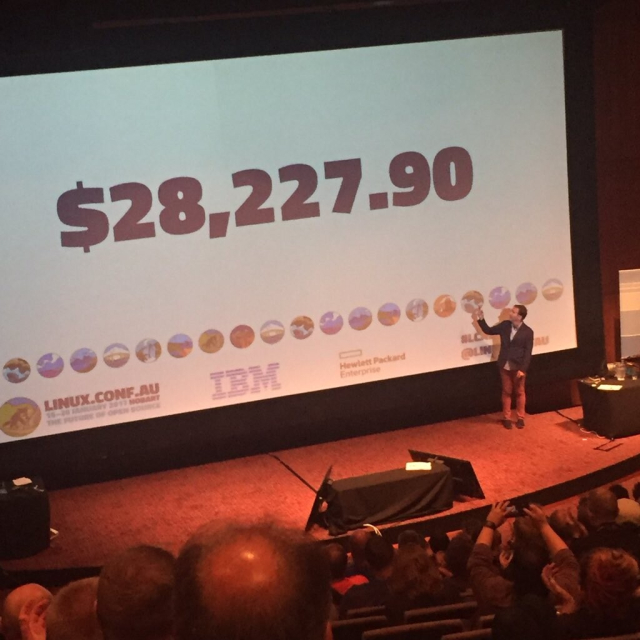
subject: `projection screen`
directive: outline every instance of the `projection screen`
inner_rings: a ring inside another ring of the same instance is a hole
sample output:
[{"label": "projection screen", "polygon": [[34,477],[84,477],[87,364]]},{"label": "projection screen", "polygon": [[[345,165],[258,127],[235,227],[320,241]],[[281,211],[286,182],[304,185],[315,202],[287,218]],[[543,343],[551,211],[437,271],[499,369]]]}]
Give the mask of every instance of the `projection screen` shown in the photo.
[{"label": "projection screen", "polygon": [[151,66],[0,78],[0,155],[3,276],[0,280],[0,298],[3,302],[0,395],[0,443],[269,398],[479,364],[492,359],[494,342],[476,331],[471,315],[481,305],[489,322],[497,322],[514,303],[526,303],[536,336],[534,355],[577,347],[569,218],[562,31],[549,31],[422,43]]}]

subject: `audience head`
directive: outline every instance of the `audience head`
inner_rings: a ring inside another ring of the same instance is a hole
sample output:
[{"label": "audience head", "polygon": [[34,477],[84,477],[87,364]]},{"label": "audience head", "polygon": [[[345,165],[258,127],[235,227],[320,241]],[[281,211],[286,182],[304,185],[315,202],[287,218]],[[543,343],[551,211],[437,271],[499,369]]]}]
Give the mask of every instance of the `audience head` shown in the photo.
[{"label": "audience head", "polygon": [[337,543],[332,543],[325,548],[328,556],[331,575],[331,580],[339,580],[344,578],[348,560],[346,551],[342,545]]},{"label": "audience head", "polygon": [[468,561],[474,546],[474,542],[468,534],[461,532],[452,539],[445,553],[445,558],[446,566],[454,577],[463,579],[467,578],[469,574],[467,566]]},{"label": "audience head", "polygon": [[583,524],[579,520],[576,512],[570,507],[557,508],[549,517],[548,521],[551,527],[562,539],[565,543],[569,544],[576,539],[586,535],[586,530]]},{"label": "audience head", "polygon": [[359,568],[366,567],[365,548],[367,542],[373,534],[370,529],[359,529],[352,532],[349,537],[349,548],[355,566]]},{"label": "audience head", "polygon": [[577,508],[577,516],[578,522],[584,526],[587,531],[591,531],[591,525],[589,520],[588,505],[588,496],[582,496],[579,500]]},{"label": "audience head", "polygon": [[393,566],[389,582],[389,587],[392,592],[413,599],[423,594],[433,594],[442,590],[443,580],[434,560],[418,545],[408,544],[398,551],[393,561]]},{"label": "audience head", "polygon": [[476,518],[468,518],[463,521],[462,526],[462,531],[468,534],[472,540],[474,545],[483,527],[483,521]]},{"label": "audience head", "polygon": [[47,640],[101,640],[102,635],[96,614],[96,603],[98,583],[98,578],[89,578],[69,583],[55,595],[47,611],[46,618],[46,632]]},{"label": "audience head", "polygon": [[410,529],[402,532],[398,535],[397,544],[399,549],[408,544],[415,544],[425,549],[426,549],[426,542],[423,536],[420,535],[417,531]]},{"label": "audience head", "polygon": [[622,498],[618,500],[618,516],[615,521],[619,524],[631,523],[636,526],[640,526],[640,504],[634,500],[627,498]]},{"label": "audience head", "polygon": [[632,496],[635,501],[640,502],[640,482],[638,482],[634,484],[632,491]]},{"label": "audience head", "polygon": [[609,489],[601,488],[588,492],[586,506],[588,519],[592,528],[597,528],[604,524],[615,522],[618,515],[619,510],[616,497]]},{"label": "audience head", "polygon": [[394,558],[394,549],[390,542],[381,536],[375,535],[369,538],[365,547],[365,557],[368,564],[374,572],[379,576],[389,570]]},{"label": "audience head", "polygon": [[141,545],[126,550],[110,559],[103,567],[99,578],[97,600],[97,615],[106,640],[158,640],[171,637],[173,621],[174,572],[175,558],[167,551],[158,547]]},{"label": "audience head", "polygon": [[177,561],[176,580],[176,640],[262,640],[267,637],[282,640],[323,640],[328,628],[331,602],[329,565],[325,550],[304,534],[269,524],[256,525],[232,525],[222,528],[205,530],[195,534],[182,550]]},{"label": "audience head", "polygon": [[448,535],[444,532],[439,532],[432,535],[429,539],[429,546],[432,552],[436,554],[439,552],[445,552],[449,545],[450,541]]},{"label": "audience head", "polygon": [[614,484],[609,487],[610,491],[615,495],[618,500],[622,498],[630,498],[629,492],[623,485],[619,484]]},{"label": "audience head", "polygon": [[619,549],[598,548],[589,553],[583,560],[581,565],[582,575],[583,601],[585,607],[592,612],[602,617],[621,618],[627,613],[634,597],[635,592],[638,587],[639,570],[637,561],[628,553]]},{"label": "audience head", "polygon": [[22,608],[27,604],[44,600],[51,601],[52,595],[48,590],[37,584],[31,583],[20,586],[9,593],[6,597],[2,608],[0,622],[0,633],[4,636],[5,640],[21,640],[21,634],[19,620],[19,615]]},{"label": "audience head", "polygon": [[513,538],[512,542],[513,558],[508,568],[509,577],[514,583],[514,588],[517,595],[529,594],[546,595],[547,591],[542,580],[541,574],[543,569],[550,560],[548,550],[540,532],[529,517],[516,517],[513,526]]}]

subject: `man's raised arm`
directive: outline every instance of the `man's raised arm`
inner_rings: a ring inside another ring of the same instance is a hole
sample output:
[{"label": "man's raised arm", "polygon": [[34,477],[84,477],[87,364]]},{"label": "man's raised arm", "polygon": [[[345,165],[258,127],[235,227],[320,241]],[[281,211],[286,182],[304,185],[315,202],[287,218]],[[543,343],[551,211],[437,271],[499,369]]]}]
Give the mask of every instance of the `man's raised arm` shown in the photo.
[{"label": "man's raised arm", "polygon": [[496,327],[490,327],[484,318],[484,314],[481,308],[476,311],[475,315],[475,319],[483,332],[488,335],[500,335],[500,331],[497,324]]}]

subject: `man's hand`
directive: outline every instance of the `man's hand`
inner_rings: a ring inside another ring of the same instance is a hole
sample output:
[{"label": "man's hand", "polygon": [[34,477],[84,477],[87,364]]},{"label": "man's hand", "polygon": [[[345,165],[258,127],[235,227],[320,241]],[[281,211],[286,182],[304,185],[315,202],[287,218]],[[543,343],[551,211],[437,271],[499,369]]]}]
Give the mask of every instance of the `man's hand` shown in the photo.
[{"label": "man's hand", "polygon": [[516,376],[517,374],[517,378],[522,378],[526,375],[524,371],[520,370],[518,370]]},{"label": "man's hand", "polygon": [[477,308],[479,309],[476,309],[473,315],[475,320],[483,320],[484,318],[484,314],[482,308]]},{"label": "man's hand", "polygon": [[545,514],[539,505],[534,504],[530,504],[528,508],[524,508],[523,511],[532,521],[535,527],[539,530],[548,524],[547,518]]},{"label": "man's hand", "polygon": [[556,576],[558,572],[558,567],[552,563],[545,566],[542,572],[542,579],[546,587],[554,596],[556,611],[560,614],[570,614],[575,612],[579,609],[576,600],[564,589],[556,582]]},{"label": "man's hand", "polygon": [[567,511],[567,519],[571,527],[572,533],[574,539],[586,537],[589,534],[586,528],[578,519],[577,514],[577,510],[570,508]]},{"label": "man's hand", "polygon": [[509,549],[505,549],[500,552],[499,558],[499,562],[500,566],[503,570],[507,569],[513,558],[513,550]]},{"label": "man's hand", "polygon": [[504,522],[509,512],[509,508],[510,506],[508,501],[502,501],[494,504],[488,516],[487,517],[487,521],[494,523],[496,527],[500,527]]}]

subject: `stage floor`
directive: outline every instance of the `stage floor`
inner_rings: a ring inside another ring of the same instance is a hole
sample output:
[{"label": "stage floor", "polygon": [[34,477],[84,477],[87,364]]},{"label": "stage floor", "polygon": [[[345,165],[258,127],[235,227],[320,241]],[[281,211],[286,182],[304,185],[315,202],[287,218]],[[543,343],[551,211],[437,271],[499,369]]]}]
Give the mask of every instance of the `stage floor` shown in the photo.
[{"label": "stage floor", "polygon": [[[409,458],[407,450],[411,448],[470,460],[487,499],[454,504],[453,512],[473,509],[495,501],[533,492],[589,475],[640,455],[640,435],[618,440],[610,451],[594,449],[608,441],[593,434],[583,432],[575,421],[582,417],[582,407],[528,416],[526,429],[507,431],[500,425],[497,413],[278,452],[273,455],[262,455],[51,492],[51,526],[60,532],[48,550],[28,559],[2,562],[2,567],[10,571],[99,566],[110,555],[131,545],[143,543],[161,546],[175,552],[199,526],[213,519],[252,521],[271,519],[299,528],[304,528],[315,494],[284,465],[289,467],[314,487],[318,487],[329,465],[333,465],[332,478],[337,479],[403,467]],[[317,537],[329,537],[324,530],[314,530]]]}]

